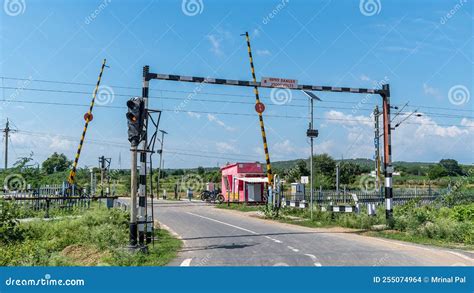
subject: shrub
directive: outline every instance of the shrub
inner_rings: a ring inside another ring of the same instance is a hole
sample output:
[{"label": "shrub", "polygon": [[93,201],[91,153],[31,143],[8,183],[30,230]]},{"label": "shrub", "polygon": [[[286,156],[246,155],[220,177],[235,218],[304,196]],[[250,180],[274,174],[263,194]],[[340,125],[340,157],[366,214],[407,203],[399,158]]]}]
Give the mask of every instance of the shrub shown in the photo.
[{"label": "shrub", "polygon": [[23,230],[19,226],[18,215],[17,211],[12,203],[5,200],[0,200],[0,243],[10,243],[16,241],[23,240]]}]

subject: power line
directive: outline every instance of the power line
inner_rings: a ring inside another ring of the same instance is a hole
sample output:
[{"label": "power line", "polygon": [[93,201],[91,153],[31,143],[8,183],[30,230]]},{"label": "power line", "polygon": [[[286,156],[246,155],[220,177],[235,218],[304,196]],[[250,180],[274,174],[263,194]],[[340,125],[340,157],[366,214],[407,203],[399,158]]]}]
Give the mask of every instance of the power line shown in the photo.
[{"label": "power line", "polygon": [[[212,158],[231,159],[235,159],[238,157],[251,159],[252,158],[254,162],[257,157],[245,155],[234,153],[211,152],[200,150],[195,152],[223,155],[230,155],[233,157],[227,157],[205,156],[200,154],[196,154],[190,153],[190,150],[188,150],[177,148],[171,148],[169,149],[165,148],[164,151],[170,153],[186,155],[190,156],[205,157]],[[28,134],[29,136],[42,137],[49,136],[61,138],[65,140],[72,141],[77,141],[77,138],[69,136],[62,135],[42,132],[38,132],[23,130],[18,130],[18,132]],[[92,139],[88,139],[87,143],[102,145],[106,145],[129,149],[131,146],[127,143],[123,143],[115,141],[103,140]]]},{"label": "power line", "polygon": [[[192,113],[218,115],[241,116],[254,116],[254,114],[248,113],[224,112],[213,111],[191,110],[169,109],[161,109],[162,112],[187,113]],[[7,100],[2,102],[21,103],[26,103],[46,105],[67,106],[88,107],[88,105],[82,104],[60,103],[53,102],[35,101],[11,100]],[[335,118],[323,118],[315,117],[314,119],[318,120],[327,121],[335,121],[358,122],[371,122],[371,119],[357,119]],[[461,127],[474,128],[474,126],[469,125],[453,124],[422,123],[410,122],[405,122],[405,124],[425,125],[442,126],[456,126]],[[266,117],[276,118],[293,119],[307,119],[307,117],[290,115],[277,115],[267,114]],[[124,109],[127,107],[116,106],[100,105],[96,105],[96,107],[115,109]],[[407,113],[403,113],[403,115],[408,115]]]},{"label": "power line", "polygon": [[[0,76],[1,80],[10,80],[25,81],[45,83],[60,84],[70,85],[89,86],[94,86],[94,84],[90,83],[69,82],[63,81],[57,81],[40,79],[36,79],[18,78],[12,77]],[[157,89],[150,89],[151,91],[170,92],[178,93],[195,94],[202,94],[220,96],[226,96],[243,97],[252,98],[252,95],[248,95],[225,93],[203,92],[198,92],[179,90]],[[453,108],[444,107],[440,107],[420,105],[412,105],[413,107],[422,108],[435,109],[446,110],[451,111],[474,112],[473,110]],[[114,85],[110,85],[110,87],[115,88],[135,90],[140,90],[143,88],[137,87],[122,86]],[[323,103],[332,103],[355,104],[361,104],[361,102],[341,101],[320,101]],[[294,97],[293,100],[297,100],[306,101],[306,98],[300,98]],[[90,94],[89,92],[79,92],[81,93]],[[27,88],[14,88],[24,90]],[[1,87],[5,89],[9,87]],[[330,99],[336,98],[335,96]],[[131,95],[125,95],[128,97]],[[395,106],[397,104],[391,104]]]},{"label": "power line", "polygon": [[[29,91],[50,92],[58,93],[77,94],[91,94],[88,92],[80,91],[62,90],[44,89],[30,88],[26,88],[2,87],[6,89],[25,90]],[[252,102],[236,101],[223,100],[207,99],[202,99],[193,98],[189,101],[209,102],[218,103],[245,104],[246,105],[253,105],[256,104]],[[432,115],[437,117],[452,118],[474,118],[474,117],[459,115],[443,113],[431,112],[423,112],[423,113]],[[364,108],[352,107],[353,108],[345,107],[323,106],[318,106],[318,108],[327,109],[367,111],[371,111],[373,110],[368,108]],[[163,96],[151,96],[148,98],[157,99],[174,100],[183,101],[187,100],[182,98],[177,97]],[[292,107],[307,108],[307,105],[295,104],[288,103],[283,106],[288,107]],[[131,96],[127,94],[118,94],[114,93],[113,95],[116,96],[129,98]],[[274,105],[270,104],[266,106],[275,107],[279,107],[282,105]],[[3,100],[6,101],[13,101],[11,100]],[[265,97],[266,100],[270,98]],[[468,109],[463,111],[469,111]]]}]

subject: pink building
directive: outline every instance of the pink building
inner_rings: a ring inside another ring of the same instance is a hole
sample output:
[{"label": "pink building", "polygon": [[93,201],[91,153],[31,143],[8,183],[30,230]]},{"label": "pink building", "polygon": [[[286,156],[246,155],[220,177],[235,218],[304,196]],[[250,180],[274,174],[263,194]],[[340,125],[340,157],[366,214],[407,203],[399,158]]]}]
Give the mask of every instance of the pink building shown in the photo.
[{"label": "pink building", "polygon": [[260,163],[233,163],[225,166],[221,168],[222,176],[222,193],[226,202],[230,195],[230,202],[248,202],[261,203],[266,201],[266,196],[264,196],[265,185],[268,181],[267,177]]}]

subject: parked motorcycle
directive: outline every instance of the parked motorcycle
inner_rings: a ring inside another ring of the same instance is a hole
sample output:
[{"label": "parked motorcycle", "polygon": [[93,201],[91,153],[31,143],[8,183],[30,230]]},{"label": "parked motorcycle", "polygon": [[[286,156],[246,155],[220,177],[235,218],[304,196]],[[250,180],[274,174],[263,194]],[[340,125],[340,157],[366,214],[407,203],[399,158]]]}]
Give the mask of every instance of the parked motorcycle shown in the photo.
[{"label": "parked motorcycle", "polygon": [[220,192],[220,190],[218,190],[210,191],[206,190],[201,193],[201,199],[202,201],[215,202],[221,203],[224,202],[224,197]]}]

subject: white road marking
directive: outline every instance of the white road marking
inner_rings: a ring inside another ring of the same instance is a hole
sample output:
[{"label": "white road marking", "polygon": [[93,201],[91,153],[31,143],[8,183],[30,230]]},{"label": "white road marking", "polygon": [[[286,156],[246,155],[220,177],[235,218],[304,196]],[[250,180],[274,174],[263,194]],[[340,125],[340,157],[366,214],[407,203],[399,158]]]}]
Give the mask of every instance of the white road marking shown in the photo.
[{"label": "white road marking", "polygon": [[169,232],[174,236],[181,240],[182,240],[182,237],[178,234],[172,229],[168,226],[162,223],[160,223],[161,227],[162,227]]},{"label": "white road marking", "polygon": [[318,266],[319,267],[323,265],[319,262],[317,262],[317,259],[315,255],[311,254],[305,254],[305,256],[307,256],[311,258],[314,263],[314,266]]},{"label": "white road marking", "polygon": [[287,246],[288,248],[289,249],[293,251],[294,252],[299,252],[299,250],[295,248],[294,248],[291,246]]},{"label": "white road marking", "polygon": [[273,265],[274,266],[289,266],[289,265],[283,262],[280,262]]},{"label": "white road marking", "polygon": [[225,225],[241,230],[247,232],[258,235],[260,233],[258,233],[254,231],[231,224],[224,222],[211,218],[196,214],[194,213],[188,212],[186,213],[192,215],[202,218],[219,223]]},{"label": "white road marking", "polygon": [[471,258],[467,256],[460,253],[455,252],[447,250],[446,252],[447,252],[460,257],[469,261],[473,262],[474,260]]},{"label": "white road marking", "polygon": [[275,242],[276,243],[282,243],[282,241],[278,240],[268,236],[266,236],[264,237]]},{"label": "white road marking", "polygon": [[407,244],[400,243],[391,241],[389,241],[374,237],[374,240],[397,245],[404,247],[408,247],[411,248],[420,249],[435,253],[440,252],[446,252],[455,255],[471,262],[474,262],[474,259],[460,253],[455,252],[447,250],[438,249],[434,249],[425,247]]},{"label": "white road marking", "polygon": [[182,266],[186,266],[184,267],[190,266],[192,259],[193,258],[190,258],[183,260],[181,264],[179,265]]}]

